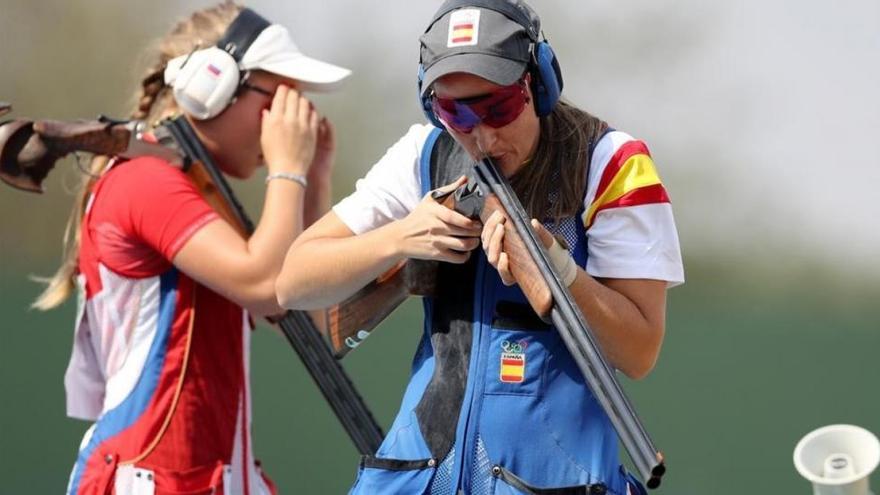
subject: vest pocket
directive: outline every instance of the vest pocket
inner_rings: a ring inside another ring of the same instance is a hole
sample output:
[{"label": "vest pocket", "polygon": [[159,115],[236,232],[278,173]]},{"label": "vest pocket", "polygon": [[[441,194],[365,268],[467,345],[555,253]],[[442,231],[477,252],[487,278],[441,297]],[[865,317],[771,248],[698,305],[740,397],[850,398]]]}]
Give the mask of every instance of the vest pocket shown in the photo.
[{"label": "vest pocket", "polygon": [[534,495],[611,495],[605,484],[590,484],[562,487],[541,487],[533,486],[503,467],[496,465],[491,468],[492,475],[495,480],[493,493],[496,495],[516,495],[521,494]]},{"label": "vest pocket", "polygon": [[556,334],[552,327],[538,318],[528,305],[500,301],[496,306],[490,334],[484,392],[489,394],[535,396],[540,395],[547,354],[557,339]]},{"label": "vest pocket", "polygon": [[349,494],[398,494],[403,493],[417,495],[428,493],[430,484],[436,470],[437,463],[436,459],[405,460],[382,458],[371,456],[363,456],[360,462],[357,479]]},{"label": "vest pocket", "polygon": [[155,495],[155,476],[152,470],[135,467],[134,465],[125,465],[117,467],[114,483],[114,492],[120,494],[145,495]]},{"label": "vest pocket", "polygon": [[136,495],[216,495],[229,492],[229,488],[226,483],[230,471],[229,467],[218,461],[217,463],[183,470],[178,470],[146,465],[122,465],[117,468],[115,483],[115,492]]}]

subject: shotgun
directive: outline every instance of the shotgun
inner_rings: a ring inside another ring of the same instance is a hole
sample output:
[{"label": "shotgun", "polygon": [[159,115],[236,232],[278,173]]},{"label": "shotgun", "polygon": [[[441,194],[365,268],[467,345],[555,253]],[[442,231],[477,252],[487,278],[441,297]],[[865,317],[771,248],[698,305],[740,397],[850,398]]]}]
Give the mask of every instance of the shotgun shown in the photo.
[{"label": "shotgun", "polygon": [[[529,217],[507,181],[489,157],[476,163],[469,175],[468,182],[446,197],[435,195],[435,199],[464,215],[485,221],[494,211],[501,211],[507,218],[504,224],[505,234],[503,247],[509,258],[510,270],[537,315],[555,326],[569,352],[573,357],[591,390],[612,423],[631,459],[638,474],[649,488],[657,488],[666,469],[663,455],[657,450],[616,378],[615,371],[610,367],[582,313],[551,263],[543,246],[529,222]],[[328,331],[337,357],[343,356],[367,337],[374,327],[410,294],[431,296],[437,262],[407,260],[360,291],[330,310]]]},{"label": "shotgun", "polygon": [[[43,192],[42,183],[57,161],[72,152],[81,151],[94,154],[132,158],[146,155],[160,157],[187,172],[211,206],[246,238],[255,228],[226,181],[188,122],[182,117],[165,121],[155,131],[157,142],[148,142],[141,138],[147,124],[141,121],[116,121],[102,117],[97,121],[70,122],[45,120],[39,121],[17,120],[0,123],[0,179],[17,188],[33,192]],[[312,318],[307,313],[288,311],[283,317],[270,319],[281,331],[300,358],[359,452],[364,455],[375,454],[384,435],[376,420],[340,364],[333,356]]]}]

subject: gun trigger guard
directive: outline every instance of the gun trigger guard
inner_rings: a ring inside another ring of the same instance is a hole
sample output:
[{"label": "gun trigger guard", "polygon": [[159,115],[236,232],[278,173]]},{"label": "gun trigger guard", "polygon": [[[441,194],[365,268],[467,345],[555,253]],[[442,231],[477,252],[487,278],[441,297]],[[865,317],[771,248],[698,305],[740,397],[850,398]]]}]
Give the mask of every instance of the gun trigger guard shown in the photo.
[{"label": "gun trigger guard", "polygon": [[430,194],[432,199],[438,202],[441,202],[446,199],[446,198],[455,191],[443,191],[439,189],[434,189]]}]

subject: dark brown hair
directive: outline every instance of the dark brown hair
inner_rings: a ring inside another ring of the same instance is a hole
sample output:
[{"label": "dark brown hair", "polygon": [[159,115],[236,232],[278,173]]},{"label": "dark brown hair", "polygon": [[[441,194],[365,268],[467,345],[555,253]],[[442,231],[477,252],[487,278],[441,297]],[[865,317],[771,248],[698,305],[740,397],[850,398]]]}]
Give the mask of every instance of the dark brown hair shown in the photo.
[{"label": "dark brown hair", "polygon": [[540,136],[535,154],[531,161],[511,178],[511,185],[530,216],[543,220],[552,219],[557,223],[566,217],[575,215],[583,204],[591,150],[608,127],[606,122],[564,101],[560,101],[549,115],[540,119]]}]

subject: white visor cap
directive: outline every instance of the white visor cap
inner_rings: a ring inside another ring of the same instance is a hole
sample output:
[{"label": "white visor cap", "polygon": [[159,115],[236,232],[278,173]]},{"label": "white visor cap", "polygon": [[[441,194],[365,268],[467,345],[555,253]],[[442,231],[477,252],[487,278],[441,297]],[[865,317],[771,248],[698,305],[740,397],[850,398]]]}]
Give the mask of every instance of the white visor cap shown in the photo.
[{"label": "white visor cap", "polygon": [[338,89],[342,81],[351,74],[350,70],[308,57],[301,52],[292,40],[287,29],[281,25],[273,24],[262,31],[247,50],[241,60],[240,67],[244,70],[261,70],[293,79],[300,82],[299,86],[301,90],[322,92],[331,91]]}]

